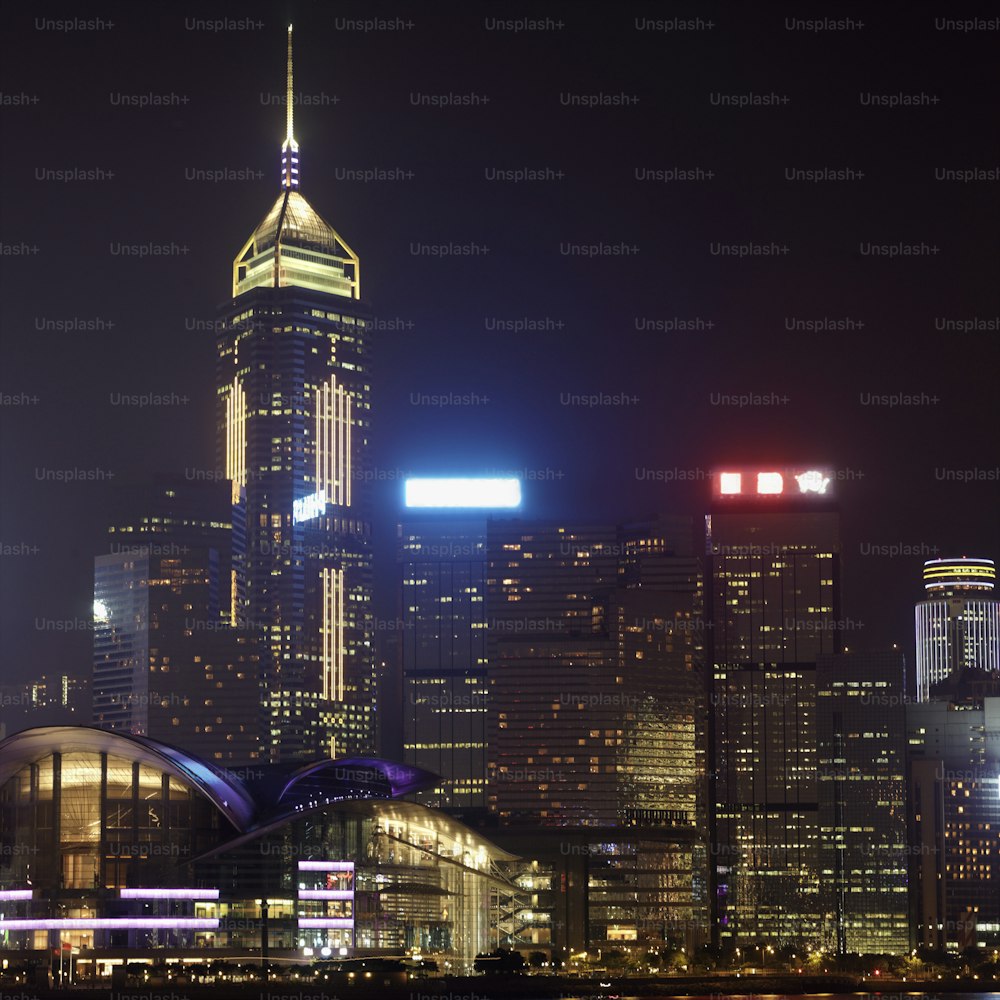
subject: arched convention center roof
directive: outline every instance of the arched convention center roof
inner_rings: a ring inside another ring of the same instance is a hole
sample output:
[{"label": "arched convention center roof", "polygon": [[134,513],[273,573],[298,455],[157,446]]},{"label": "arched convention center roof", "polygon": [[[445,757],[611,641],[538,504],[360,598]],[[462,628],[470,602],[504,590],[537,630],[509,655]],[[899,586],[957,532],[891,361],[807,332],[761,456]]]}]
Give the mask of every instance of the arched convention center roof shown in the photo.
[{"label": "arched convention center roof", "polygon": [[88,727],[70,726],[53,726],[24,730],[0,741],[0,785],[5,782],[24,766],[57,752],[64,753],[83,752],[111,754],[156,767],[186,784],[195,787],[219,809],[240,832],[251,826],[257,812],[256,802],[239,779],[176,747],[140,736]]},{"label": "arched convention center roof", "polygon": [[398,797],[431,787],[440,782],[438,776],[418,767],[373,757],[355,757],[308,762],[288,775],[275,801],[276,806],[290,807],[324,795],[354,789],[358,791],[376,790],[376,797]]},{"label": "arched convention center roof", "polygon": [[51,754],[79,752],[106,753],[154,766],[201,792],[224,815],[241,834],[272,824],[304,810],[316,808],[334,801],[363,798],[394,799],[437,784],[439,777],[421,768],[372,757],[327,759],[294,765],[259,765],[251,770],[259,776],[245,783],[241,778],[175,746],[146,737],[89,727],[75,726],[52,726],[25,730],[0,741],[0,785],[22,768]]}]

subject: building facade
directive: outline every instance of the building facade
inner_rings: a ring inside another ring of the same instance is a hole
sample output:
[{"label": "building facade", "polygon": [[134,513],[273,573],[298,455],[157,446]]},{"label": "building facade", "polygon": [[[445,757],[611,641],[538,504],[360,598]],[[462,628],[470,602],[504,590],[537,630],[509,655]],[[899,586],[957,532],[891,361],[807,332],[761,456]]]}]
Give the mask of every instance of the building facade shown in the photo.
[{"label": "building facade", "polygon": [[821,906],[824,913],[834,913],[838,954],[906,954],[910,948],[906,798],[906,687],[904,655],[897,650],[856,652],[820,656],[817,662],[817,752]]}]

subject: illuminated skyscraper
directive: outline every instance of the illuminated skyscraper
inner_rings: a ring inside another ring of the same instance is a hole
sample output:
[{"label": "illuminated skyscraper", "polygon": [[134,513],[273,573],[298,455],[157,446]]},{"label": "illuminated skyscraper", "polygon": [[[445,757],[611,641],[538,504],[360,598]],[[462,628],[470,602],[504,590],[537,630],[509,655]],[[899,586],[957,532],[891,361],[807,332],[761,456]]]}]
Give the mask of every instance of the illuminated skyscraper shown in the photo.
[{"label": "illuminated skyscraper", "polygon": [[917,690],[917,701],[927,701],[934,685],[966,670],[1000,672],[1000,600],[994,594],[996,572],[993,560],[961,557],[926,561],[923,573],[926,596],[915,607]]},{"label": "illuminated skyscraper", "polygon": [[820,898],[816,710],[818,658],[840,650],[842,633],[851,624],[841,619],[839,516],[830,498],[830,476],[818,470],[764,470],[721,471],[715,478],[716,496],[705,525],[709,564],[706,592],[711,628],[714,733],[713,746],[715,893],[717,930],[723,947],[752,947],[762,940],[778,944],[820,940],[834,944],[833,913],[824,914]]},{"label": "illuminated skyscraper", "polygon": [[472,815],[486,810],[488,677],[487,672],[486,552],[488,519],[491,510],[509,508],[519,503],[519,484],[514,480],[469,479],[460,488],[453,479],[408,480],[406,516],[399,526],[398,556],[400,576],[399,644],[402,674],[403,751],[405,761],[442,776],[442,783],[417,795],[427,805]]},{"label": "illuminated skyscraper", "polygon": [[275,760],[370,753],[374,743],[374,658],[371,640],[370,511],[365,488],[369,446],[370,386],[368,332],[370,312],[360,298],[359,258],[299,192],[299,148],[293,132],[292,32],[289,26],[286,133],[282,148],[280,194],[233,261],[232,298],[221,311],[217,373],[219,459],[232,483],[234,538],[232,619],[258,631],[262,642],[262,686],[269,758]]}]

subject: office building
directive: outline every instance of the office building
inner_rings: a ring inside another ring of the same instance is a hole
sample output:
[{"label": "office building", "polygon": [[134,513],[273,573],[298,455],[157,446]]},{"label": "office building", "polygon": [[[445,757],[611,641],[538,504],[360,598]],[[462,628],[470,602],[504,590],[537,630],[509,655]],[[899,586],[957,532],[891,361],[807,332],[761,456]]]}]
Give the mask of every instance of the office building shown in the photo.
[{"label": "office building", "polygon": [[925,562],[923,573],[925,596],[915,607],[917,701],[929,700],[934,685],[968,669],[995,673],[1000,672],[1000,599],[994,593],[996,572],[993,560],[961,557],[949,559],[936,559]]},{"label": "office building", "polygon": [[838,954],[905,954],[910,950],[906,805],[906,735],[905,660],[900,650],[821,655],[817,662],[817,753],[821,907],[824,914],[833,914]]},{"label": "office building", "polygon": [[371,752],[375,731],[375,661],[372,643],[370,512],[367,494],[371,386],[368,309],[361,298],[358,256],[299,191],[299,148],[293,128],[292,32],[289,26],[285,135],[278,197],[237,254],[233,263],[232,298],[220,309],[217,368],[219,464],[232,484],[234,543],[231,619],[261,636],[262,705],[268,720],[265,747],[274,761]]},{"label": "office building", "polygon": [[148,489],[122,491],[118,499],[121,509],[109,529],[110,552],[95,559],[92,718],[95,726],[167,741],[212,760],[230,765],[249,763],[260,759],[262,740],[257,634],[231,625],[228,617],[230,566],[229,490],[227,484],[162,478]]},{"label": "office building", "polygon": [[859,624],[843,619],[840,606],[840,560],[839,517],[832,498],[832,474],[818,469],[730,468],[715,473],[712,510],[706,519],[706,598],[711,627],[713,759],[711,770],[714,804],[713,829],[715,928],[724,951],[753,947],[763,940],[774,946],[814,942],[834,945],[833,915],[825,912],[821,901],[817,767],[816,670],[819,657],[839,652],[845,632]]},{"label": "office building", "polygon": [[701,571],[691,519],[665,518],[644,525],[577,525],[494,519],[487,526],[487,618],[489,686],[488,797],[497,841],[535,865],[528,877],[538,901],[531,941],[547,941],[555,954],[627,942],[653,947],[671,940],[694,947],[707,933],[704,640]]},{"label": "office building", "polygon": [[913,920],[916,945],[959,951],[972,947],[1000,948],[1000,851],[996,845],[1000,825],[1000,681],[995,673],[969,669],[933,686],[931,699],[907,705],[907,735],[909,755],[910,839]]},{"label": "office building", "polygon": [[43,725],[73,725],[89,722],[91,715],[90,678],[63,672],[50,674],[44,673],[27,682],[0,685],[0,738],[23,729]]},{"label": "office building", "polygon": [[487,702],[485,572],[485,520],[423,522],[407,521],[399,526],[399,553],[401,577],[400,648],[402,663],[404,760],[443,776],[443,783],[424,793],[434,799],[426,803],[447,810],[486,810],[486,734]]},{"label": "office building", "polygon": [[441,783],[421,796],[425,804],[472,818],[486,810],[488,679],[487,675],[486,552],[488,519],[499,511],[508,510],[520,503],[520,482],[515,479],[433,477],[406,480],[404,499],[406,512],[398,528],[397,556],[400,578],[398,647],[402,685],[403,759],[443,777]]}]

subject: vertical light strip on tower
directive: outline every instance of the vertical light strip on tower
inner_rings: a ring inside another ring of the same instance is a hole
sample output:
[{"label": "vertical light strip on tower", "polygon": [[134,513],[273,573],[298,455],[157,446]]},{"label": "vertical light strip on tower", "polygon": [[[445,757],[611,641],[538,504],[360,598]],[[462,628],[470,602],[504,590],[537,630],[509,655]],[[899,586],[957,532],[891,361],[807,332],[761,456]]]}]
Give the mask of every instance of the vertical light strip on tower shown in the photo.
[{"label": "vertical light strip on tower", "polygon": [[226,477],[232,481],[233,503],[239,503],[241,487],[246,486],[246,408],[245,395],[237,377],[233,382],[226,404]]},{"label": "vertical light strip on tower", "polygon": [[341,398],[341,404],[340,425],[342,433],[342,444],[340,452],[339,469],[344,506],[351,506],[351,489],[352,479],[351,456],[351,443],[352,407],[353,397],[342,386],[339,390]]},{"label": "vertical light strip on tower", "polygon": [[317,393],[316,416],[316,493],[323,493],[328,502],[341,506],[351,506],[351,436],[352,396],[345,388],[337,384],[336,375],[332,374],[329,382],[324,384]]},{"label": "vertical light strip on tower", "polygon": [[233,628],[237,627],[239,620],[239,604],[238,581],[238,573],[236,568],[231,569],[230,590],[230,624]]},{"label": "vertical light strip on tower", "polygon": [[323,697],[326,701],[343,701],[344,693],[344,599],[343,590],[344,570],[332,567],[326,567],[322,570],[323,592],[323,631],[322,635]]},{"label": "vertical light strip on tower", "polygon": [[948,617],[946,602],[920,602],[915,608],[917,640],[917,701],[929,700],[931,687],[949,676],[953,669],[951,644],[948,635]]},{"label": "vertical light strip on tower", "polygon": [[287,54],[286,109],[286,137],[282,146],[282,189],[297,189],[299,184],[298,167],[298,146],[293,133],[293,121],[294,117],[292,43],[292,25],[288,25]]}]

